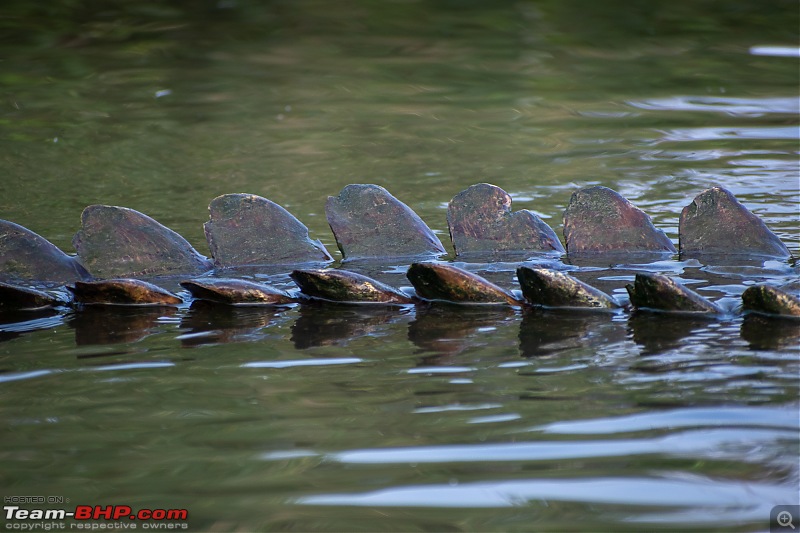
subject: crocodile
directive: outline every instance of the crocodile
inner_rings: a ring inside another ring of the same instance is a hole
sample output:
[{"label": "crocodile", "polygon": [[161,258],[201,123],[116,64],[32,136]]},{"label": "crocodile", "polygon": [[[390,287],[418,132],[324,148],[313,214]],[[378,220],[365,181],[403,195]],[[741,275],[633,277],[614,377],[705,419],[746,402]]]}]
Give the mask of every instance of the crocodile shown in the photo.
[{"label": "crocodile", "polygon": [[[541,218],[529,210],[511,211],[511,196],[497,186],[481,182],[457,194],[448,204],[447,219],[455,260],[444,261],[447,251],[438,237],[413,210],[378,185],[352,183],[326,201],[326,216],[342,258],[341,267],[333,268],[333,257],[319,240],[310,239],[308,228],[284,208],[267,199],[251,194],[228,194],[217,197],[209,205],[210,220],[203,227],[212,257],[202,255],[183,237],[144,214],[126,207],[93,205],[83,210],[80,228],[72,241],[77,253],[70,256],[36,233],[12,222],[0,220],[0,309],[83,308],[106,305],[180,306],[197,299],[225,305],[289,305],[318,301],[399,305],[425,305],[432,302],[531,307],[687,313],[712,317],[741,312],[793,318],[800,317],[797,283],[784,288],[762,283],[744,289],[739,307],[727,310],[684,285],[677,278],[630,268],[634,283],[626,284],[627,302],[569,274],[581,265],[653,262],[677,258],[708,265],[761,264],[767,259],[790,264],[795,259],[780,238],[722,186],[702,191],[680,214],[678,248],[648,215],[614,190],[596,185],[573,192],[563,216],[564,244]],[[466,267],[472,263],[515,263],[519,290],[504,288]],[[368,275],[389,265],[410,264],[405,273],[414,290],[397,288]],[[297,288],[286,292],[254,277],[288,271]],[[186,292],[171,290],[176,280]]]}]

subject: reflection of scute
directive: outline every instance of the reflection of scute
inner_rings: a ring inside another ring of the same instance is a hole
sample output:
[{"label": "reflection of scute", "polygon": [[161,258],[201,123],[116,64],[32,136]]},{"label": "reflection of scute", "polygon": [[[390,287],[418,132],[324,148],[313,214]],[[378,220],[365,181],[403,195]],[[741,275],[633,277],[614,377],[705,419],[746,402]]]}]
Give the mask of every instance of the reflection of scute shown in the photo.
[{"label": "reflection of scute", "polygon": [[757,315],[746,315],[743,320],[740,331],[740,336],[750,344],[751,349],[758,350],[777,350],[786,347],[797,347],[800,343],[800,329],[795,320],[783,320]]},{"label": "reflection of scute", "polygon": [[642,355],[647,355],[661,353],[671,349],[680,347],[683,339],[697,331],[708,329],[709,321],[705,318],[688,315],[668,315],[662,314],[658,315],[647,313],[634,313],[628,320],[627,327],[634,342],[643,348]]},{"label": "reflection of scute", "polygon": [[597,313],[589,311],[583,312],[575,310],[553,310],[551,311],[530,311],[525,313],[520,326],[519,337],[520,352],[523,357],[537,357],[554,355],[564,351],[579,349],[586,344],[588,335],[592,335],[595,340],[602,339],[604,343],[618,342],[625,339],[624,325],[612,322],[611,315],[604,313]]},{"label": "reflection of scute", "polygon": [[[509,307],[498,307],[458,306],[439,302],[417,309],[415,320],[409,324],[408,337],[423,353],[431,352],[435,358],[444,355],[452,356],[461,352],[465,349],[481,343],[491,343],[496,338],[495,329],[501,326],[516,313]],[[479,331],[486,327],[486,331],[481,338]]]},{"label": "reflection of scute", "polygon": [[159,319],[165,316],[170,316],[175,314],[177,310],[172,308],[124,307],[104,308],[87,307],[68,321],[68,325],[75,329],[76,344],[80,346],[127,343],[136,342],[157,331]]},{"label": "reflection of scute", "polygon": [[180,323],[181,333],[178,338],[183,346],[197,346],[209,344],[217,344],[248,341],[257,337],[260,331],[273,323],[288,308],[284,307],[255,306],[251,307],[237,307],[225,305],[217,305],[201,300],[196,300],[192,304],[188,314],[182,318]]},{"label": "reflection of scute", "polygon": [[299,316],[291,327],[291,340],[297,349],[304,349],[321,346],[338,345],[345,345],[352,339],[369,335],[378,335],[385,326],[405,319],[404,315],[395,308],[382,306],[358,306],[343,304],[339,305],[305,305],[300,307]]}]

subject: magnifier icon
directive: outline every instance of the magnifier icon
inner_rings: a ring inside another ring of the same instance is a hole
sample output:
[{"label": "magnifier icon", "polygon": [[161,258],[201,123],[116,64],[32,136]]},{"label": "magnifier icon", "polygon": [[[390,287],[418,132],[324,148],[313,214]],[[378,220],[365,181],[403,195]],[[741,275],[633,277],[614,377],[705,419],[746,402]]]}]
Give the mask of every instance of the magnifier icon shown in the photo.
[{"label": "magnifier icon", "polygon": [[793,517],[791,513],[787,511],[783,511],[778,514],[776,518],[778,523],[780,527],[785,527],[789,526],[793,530],[795,530],[795,526],[793,524]]}]

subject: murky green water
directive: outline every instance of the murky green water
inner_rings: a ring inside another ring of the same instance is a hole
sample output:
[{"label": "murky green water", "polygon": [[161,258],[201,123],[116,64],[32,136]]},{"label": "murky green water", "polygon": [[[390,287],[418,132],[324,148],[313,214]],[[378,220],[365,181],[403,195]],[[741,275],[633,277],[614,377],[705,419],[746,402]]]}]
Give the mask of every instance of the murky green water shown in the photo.
[{"label": "murky green water", "polygon": [[[765,530],[772,506],[798,502],[798,324],[731,316],[710,320],[619,314],[531,313],[485,309],[303,306],[281,310],[193,308],[189,309],[85,312],[32,317],[28,322],[0,325],[0,486],[4,495],[62,495],[74,504],[188,509],[191,529],[202,531],[477,531],[698,529]],[[415,209],[449,246],[444,208],[453,195],[479,180],[494,183],[512,193],[515,208],[533,209],[560,233],[561,215],[572,191],[590,183],[613,187],[641,207],[675,240],[680,209],[708,185],[727,186],[798,254],[798,12],[793,2],[346,2],[225,2],[216,4],[119,2],[9,3],[0,31],[0,217],[25,225],[69,251],[82,208],[95,202],[133,207],[174,228],[207,254],[202,228],[209,200],[222,193],[250,192],[272,199],[296,214],[332,252],[336,247],[324,217],[323,201],[349,183],[379,183]],[[632,268],[677,273],[730,311],[749,282],[797,280],[798,268],[788,261],[724,266],[670,261]],[[632,274],[630,268],[606,266],[577,275],[619,295]],[[484,264],[470,267],[511,288],[514,264]],[[390,271],[387,281],[408,284]]]}]

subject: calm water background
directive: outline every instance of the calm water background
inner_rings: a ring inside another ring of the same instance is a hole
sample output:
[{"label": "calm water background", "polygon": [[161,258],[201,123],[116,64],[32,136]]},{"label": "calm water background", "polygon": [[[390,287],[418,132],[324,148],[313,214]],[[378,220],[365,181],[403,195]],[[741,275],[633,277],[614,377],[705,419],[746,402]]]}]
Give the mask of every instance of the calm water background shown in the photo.
[{"label": "calm water background", "polygon": [[[174,312],[145,310],[58,314],[0,326],[0,486],[4,495],[64,495],[74,504],[125,504],[137,508],[188,508],[194,530],[451,531],[704,529],[765,530],[772,505],[799,503],[798,494],[798,324],[731,316],[713,321],[619,314],[525,313],[493,309],[298,307],[282,310],[193,308]],[[701,190],[715,184],[729,188],[798,254],[798,10],[795,2],[570,2],[321,2],[62,2],[51,5],[11,0],[0,10],[0,217],[25,225],[69,251],[82,207],[95,203],[122,205],[148,213],[207,252],[202,230],[209,200],[222,193],[250,192],[272,199],[296,214],[332,252],[336,247],[324,218],[323,201],[349,183],[380,183],[416,210],[447,242],[446,203],[473,182],[490,181],[512,193],[515,209],[531,208],[561,233],[561,215],[572,191],[592,183],[613,187],[641,207],[676,241],[679,211]],[[748,283],[798,279],[797,267],[787,261],[723,266],[667,261],[633,268],[677,274],[731,311]],[[577,274],[621,295],[632,272],[607,266]],[[470,267],[511,288],[514,264],[484,264]],[[405,284],[396,264],[385,276],[397,285]]]}]

